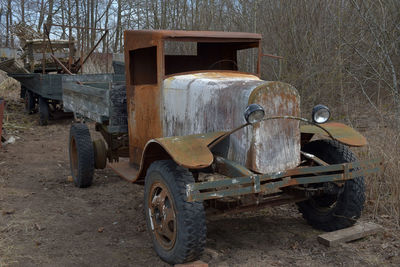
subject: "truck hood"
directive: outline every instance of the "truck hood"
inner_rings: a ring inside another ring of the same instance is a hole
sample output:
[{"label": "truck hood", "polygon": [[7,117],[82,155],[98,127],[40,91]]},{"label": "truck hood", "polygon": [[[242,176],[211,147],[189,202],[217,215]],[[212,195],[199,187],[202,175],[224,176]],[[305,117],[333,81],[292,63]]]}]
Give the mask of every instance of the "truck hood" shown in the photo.
[{"label": "truck hood", "polygon": [[[163,101],[162,106],[163,136],[180,136],[222,131],[228,131],[244,123],[243,113],[248,104],[255,103],[260,104],[265,109],[266,115],[285,115],[298,116],[300,112],[299,96],[295,88],[286,83],[264,81],[253,75],[233,72],[206,72],[202,73],[176,75],[165,79],[163,83]],[[284,170],[295,167],[300,163],[300,136],[299,125],[297,121],[280,120],[278,121],[267,121],[253,127],[248,127],[235,133],[230,137],[227,155],[228,159],[235,161],[256,172],[264,173]]]}]

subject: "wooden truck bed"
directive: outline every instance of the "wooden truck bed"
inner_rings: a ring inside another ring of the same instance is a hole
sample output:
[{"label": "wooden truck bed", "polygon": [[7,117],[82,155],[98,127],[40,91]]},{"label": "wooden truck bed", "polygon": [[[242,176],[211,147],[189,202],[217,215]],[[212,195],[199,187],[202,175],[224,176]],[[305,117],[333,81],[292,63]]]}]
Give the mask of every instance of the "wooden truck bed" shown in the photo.
[{"label": "wooden truck bed", "polygon": [[65,75],[62,80],[63,100],[64,110],[71,111],[78,115],[96,122],[107,125],[107,128],[110,133],[124,133],[128,131],[126,105],[126,95],[125,76],[116,74],[87,74],[83,75]]}]

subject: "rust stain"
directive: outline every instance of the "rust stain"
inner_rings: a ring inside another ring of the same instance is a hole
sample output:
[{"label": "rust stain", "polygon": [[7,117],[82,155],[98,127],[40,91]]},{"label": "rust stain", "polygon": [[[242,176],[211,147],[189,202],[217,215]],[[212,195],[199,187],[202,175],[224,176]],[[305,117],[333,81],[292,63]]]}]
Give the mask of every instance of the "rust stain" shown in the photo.
[{"label": "rust stain", "polygon": [[[215,43],[221,42],[229,46],[226,50],[219,49],[214,57],[210,57],[209,60],[219,59],[221,51],[231,56],[232,52],[240,48],[259,48],[261,38],[261,34],[250,33],[228,32],[196,31],[152,30],[136,30],[134,31],[124,31],[124,38],[125,71],[126,75],[129,131],[129,147],[130,163],[138,165],[141,161],[142,154],[146,143],[151,139],[165,136],[162,130],[163,124],[165,123],[162,119],[163,110],[162,103],[163,92],[162,91],[162,84],[166,74],[166,66],[168,62],[164,52],[164,43],[166,40],[173,41],[189,41],[198,42],[199,48],[204,55],[210,55]],[[238,78],[251,77],[258,79],[255,75],[247,75],[237,72],[231,72],[227,71],[223,76],[228,77],[240,77]],[[145,62],[151,62],[150,66],[137,65],[141,60]],[[197,70],[196,65],[191,65],[187,63],[191,70]],[[209,58],[200,57],[199,57],[198,64]],[[205,66],[209,66],[212,62],[209,65],[207,61]],[[177,67],[182,64],[175,64]]]},{"label": "rust stain", "polygon": [[294,179],[290,179],[285,185],[286,186],[292,186],[300,184],[297,182],[298,181]]},{"label": "rust stain", "polygon": [[[193,39],[201,41],[212,39],[214,42],[220,39],[227,41],[240,41],[242,42],[247,40],[252,41],[257,41],[262,38],[261,34],[240,32],[232,32],[210,31],[191,31],[169,30],[129,30],[125,32],[125,37],[135,36],[139,36],[140,38],[144,38],[152,40],[165,39],[182,39],[184,40]],[[140,40],[137,41],[140,42]]]},{"label": "rust stain", "polygon": [[[293,186],[299,185],[316,184],[326,182],[346,181],[357,177],[374,173],[378,173],[382,171],[382,161],[378,159],[370,160],[330,165],[329,166],[299,167],[288,171],[261,175],[254,175],[229,179],[216,180],[189,184],[186,188],[186,193],[189,201],[196,201],[210,199],[215,199],[234,196],[239,196],[249,194],[262,192],[264,194],[280,193],[283,188],[289,188]],[[240,184],[242,187],[235,187]]]},{"label": "rust stain", "polygon": [[148,140],[162,136],[162,130],[160,116],[160,111],[159,98],[160,93],[157,85],[141,85],[139,86],[135,86],[134,91],[134,99],[139,101],[134,101],[133,108],[129,110],[131,115],[129,119],[130,133],[130,152],[132,152],[131,157],[131,162],[136,164],[140,163],[142,152]]},{"label": "rust stain", "polygon": [[[330,122],[319,125],[330,133],[334,139],[346,145],[359,147],[367,145],[367,139],[354,129],[348,126],[341,123],[335,122]],[[326,132],[319,128],[315,126],[311,125],[302,125],[300,128],[301,133],[312,134],[320,134],[325,137],[329,137]]]},{"label": "rust stain", "polygon": [[[214,158],[208,146],[212,142],[225,134],[225,132],[213,132],[211,133],[194,135],[159,138],[150,140],[146,145],[141,160],[140,169],[135,178],[130,181],[134,182],[138,180],[143,180],[146,174],[146,171],[153,161],[159,160],[172,159],[178,164],[189,169],[196,169],[208,167],[212,164]],[[134,166],[130,166],[130,168],[134,168]]]},{"label": "rust stain", "polygon": [[254,174],[249,170],[243,166],[238,164],[235,162],[226,159],[222,157],[216,156],[215,158],[216,168],[218,173],[232,178],[237,177],[250,176]]},{"label": "rust stain", "polygon": [[[252,130],[253,132],[253,139],[250,147],[247,153],[246,167],[261,173],[280,171],[293,168],[299,164],[300,160],[300,139],[299,122],[294,120],[276,120],[274,121],[265,121],[254,125]],[[254,89],[249,98],[248,104],[257,103],[264,107],[266,117],[271,116],[292,116],[296,117],[300,115],[300,98],[296,89],[291,85],[281,82],[270,82],[261,85]]]},{"label": "rust stain", "polygon": [[213,162],[213,155],[209,149],[208,146],[211,142],[223,135],[226,132],[212,132],[212,133],[184,136],[161,138],[157,138],[149,142],[156,142],[160,144],[169,154],[174,160],[178,164],[187,168],[194,169],[202,168],[207,167]]},{"label": "rust stain", "polygon": [[[248,104],[248,97],[253,89],[261,84],[268,83],[252,75],[238,75],[215,72],[211,73],[201,73],[186,75],[176,75],[175,77],[164,80],[163,95],[163,126],[164,136],[183,136],[209,132],[230,131],[246,122],[243,117],[243,112]],[[245,166],[246,148],[250,146],[251,136],[251,129],[244,129],[230,136],[227,158]]]}]

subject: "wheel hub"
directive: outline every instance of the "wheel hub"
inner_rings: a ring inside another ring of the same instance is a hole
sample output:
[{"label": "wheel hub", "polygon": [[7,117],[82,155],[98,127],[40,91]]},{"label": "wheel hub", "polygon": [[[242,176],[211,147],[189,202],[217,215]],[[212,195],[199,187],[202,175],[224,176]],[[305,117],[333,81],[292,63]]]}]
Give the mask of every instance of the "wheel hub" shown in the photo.
[{"label": "wheel hub", "polygon": [[152,228],[152,232],[154,236],[157,241],[164,249],[169,250],[174,246],[176,239],[176,214],[174,205],[172,200],[171,195],[166,185],[160,182],[156,182],[151,186],[148,200],[149,214]]}]

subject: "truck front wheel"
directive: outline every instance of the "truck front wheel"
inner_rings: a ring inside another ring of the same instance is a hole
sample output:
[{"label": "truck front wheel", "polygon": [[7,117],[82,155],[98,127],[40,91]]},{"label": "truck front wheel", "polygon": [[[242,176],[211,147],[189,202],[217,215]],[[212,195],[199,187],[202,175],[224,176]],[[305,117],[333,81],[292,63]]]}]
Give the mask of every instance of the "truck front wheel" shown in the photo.
[{"label": "truck front wheel", "polygon": [[74,182],[75,186],[82,188],[89,187],[92,183],[94,172],[94,159],[93,142],[92,144],[90,133],[87,125],[82,123],[73,123],[70,129],[69,146],[70,166],[71,172]]},{"label": "truck front wheel", "polygon": [[206,225],[204,208],[202,202],[186,202],[186,185],[194,182],[194,178],[188,170],[181,167],[171,160],[161,160],[152,163],[147,171],[145,183],[145,212],[148,230],[152,238],[154,248],[158,255],[165,261],[171,264],[176,264],[194,260],[201,255],[205,245],[206,237]]},{"label": "truck front wheel", "polygon": [[[365,190],[364,177],[360,176],[351,180],[347,180],[342,187],[339,187],[336,194],[331,193],[318,196],[312,197],[305,201],[298,203],[299,210],[308,223],[315,228],[326,231],[333,231],[345,228],[353,225],[360,216],[365,202]],[[349,148],[336,141],[323,139],[310,142],[303,147],[302,151],[313,154],[329,164],[338,164],[348,162],[353,162],[357,160],[355,156]]]}]

